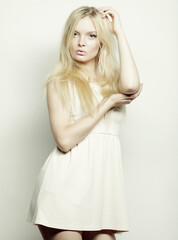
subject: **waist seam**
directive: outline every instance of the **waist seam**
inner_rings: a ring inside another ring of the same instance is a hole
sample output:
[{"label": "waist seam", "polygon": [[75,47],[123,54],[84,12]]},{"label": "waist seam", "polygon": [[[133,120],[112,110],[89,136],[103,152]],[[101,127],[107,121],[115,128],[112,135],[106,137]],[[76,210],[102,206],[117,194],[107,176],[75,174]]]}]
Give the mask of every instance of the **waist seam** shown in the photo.
[{"label": "waist seam", "polygon": [[117,134],[110,133],[96,132],[90,132],[89,135],[92,134],[96,134],[109,135],[119,137],[119,135]]}]

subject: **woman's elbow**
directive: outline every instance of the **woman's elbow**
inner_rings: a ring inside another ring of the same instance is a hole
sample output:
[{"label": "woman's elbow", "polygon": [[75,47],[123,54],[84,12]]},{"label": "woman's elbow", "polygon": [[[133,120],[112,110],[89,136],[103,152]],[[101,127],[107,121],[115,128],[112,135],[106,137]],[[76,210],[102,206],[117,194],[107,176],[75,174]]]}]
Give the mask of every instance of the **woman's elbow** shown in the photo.
[{"label": "woman's elbow", "polygon": [[71,149],[70,146],[69,140],[65,137],[60,137],[62,138],[58,138],[56,141],[58,147],[62,152],[66,153]]},{"label": "woman's elbow", "polygon": [[120,88],[120,92],[124,94],[130,94],[128,95],[133,94],[137,92],[138,92],[138,91],[140,87],[140,83],[136,85],[131,85],[126,87],[122,89],[123,88]]},{"label": "woman's elbow", "polygon": [[139,91],[140,85],[139,83],[139,85],[131,87],[127,90],[127,94],[133,94]]}]

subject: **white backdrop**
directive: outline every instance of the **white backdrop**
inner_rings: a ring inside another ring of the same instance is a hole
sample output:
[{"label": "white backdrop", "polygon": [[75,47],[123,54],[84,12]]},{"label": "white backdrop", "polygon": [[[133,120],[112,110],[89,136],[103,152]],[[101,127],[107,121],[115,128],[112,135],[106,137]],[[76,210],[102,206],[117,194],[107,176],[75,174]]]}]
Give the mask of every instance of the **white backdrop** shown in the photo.
[{"label": "white backdrop", "polygon": [[178,74],[176,70],[178,50],[176,46],[178,42],[176,28],[178,24],[176,17],[177,2],[172,0],[152,0],[88,1],[30,0],[9,0],[0,2],[0,13],[1,35],[0,42],[2,71],[0,79],[1,83],[0,105],[1,113],[1,136],[0,183],[1,195],[0,214],[1,238],[5,240],[38,240],[42,239],[38,229],[25,221],[37,174],[53,148],[55,143],[50,129],[46,101],[41,95],[41,88],[46,77],[56,62],[58,55],[60,39],[64,24],[71,11],[82,5],[94,6],[98,7],[110,5],[119,12],[122,25],[137,66],[141,80],[144,84],[142,92],[127,108],[127,120],[121,131],[121,141],[124,172],[125,190],[129,227],[129,231],[116,239],[127,240],[176,240],[178,236],[176,225],[178,225],[178,217],[176,205],[178,201],[177,196],[178,191],[176,187],[177,153],[176,147],[178,136],[176,123],[178,106],[177,102]]}]

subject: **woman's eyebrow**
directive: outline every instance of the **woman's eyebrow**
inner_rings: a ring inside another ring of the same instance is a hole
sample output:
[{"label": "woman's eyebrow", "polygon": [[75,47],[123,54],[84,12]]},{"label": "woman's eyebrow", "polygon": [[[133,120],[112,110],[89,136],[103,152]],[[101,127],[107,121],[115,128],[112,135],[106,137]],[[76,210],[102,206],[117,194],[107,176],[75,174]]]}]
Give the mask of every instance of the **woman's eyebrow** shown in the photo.
[{"label": "woman's eyebrow", "polygon": [[[96,33],[96,31],[88,31],[90,32],[86,32],[89,33]],[[79,31],[75,30],[75,32],[79,33]]]}]

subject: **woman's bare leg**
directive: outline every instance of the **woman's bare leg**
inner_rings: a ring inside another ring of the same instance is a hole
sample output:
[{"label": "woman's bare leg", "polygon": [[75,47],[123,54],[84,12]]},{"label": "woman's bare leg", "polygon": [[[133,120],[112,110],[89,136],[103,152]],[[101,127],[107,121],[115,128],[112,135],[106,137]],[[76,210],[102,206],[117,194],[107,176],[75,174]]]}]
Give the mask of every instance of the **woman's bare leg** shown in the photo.
[{"label": "woman's bare leg", "polygon": [[114,233],[114,231],[112,230],[101,230],[99,231],[83,231],[82,236],[83,234],[83,240],[116,240]]},{"label": "woman's bare leg", "polygon": [[75,240],[82,240],[82,231],[80,231],[66,230],[53,228],[38,224],[38,227],[42,236],[44,240]]}]

